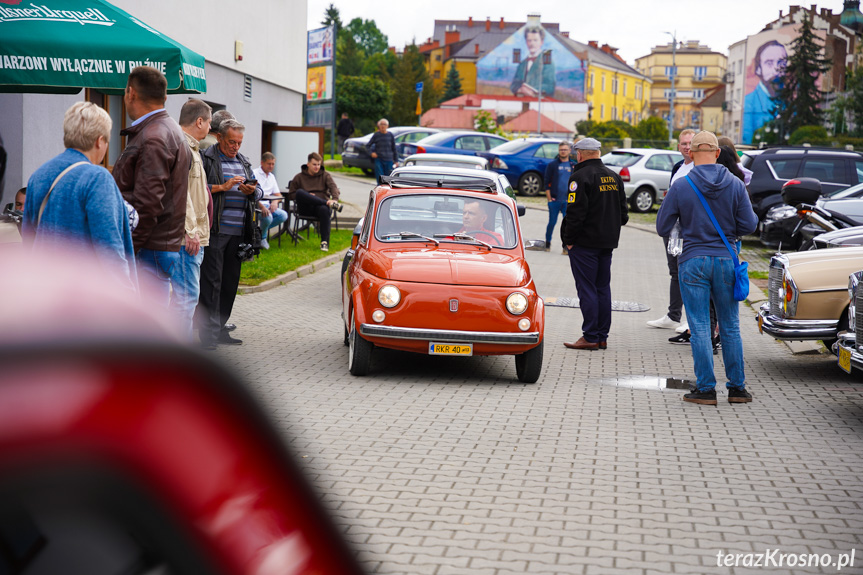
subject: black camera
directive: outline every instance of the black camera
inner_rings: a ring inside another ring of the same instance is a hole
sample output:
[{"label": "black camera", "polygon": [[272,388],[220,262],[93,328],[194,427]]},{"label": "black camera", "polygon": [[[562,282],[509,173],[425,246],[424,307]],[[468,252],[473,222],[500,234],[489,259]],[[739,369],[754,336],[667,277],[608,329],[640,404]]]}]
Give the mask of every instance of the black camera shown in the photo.
[{"label": "black camera", "polygon": [[246,243],[241,243],[238,247],[237,256],[240,261],[252,261],[257,254],[260,253],[260,250],[253,247],[253,245]]}]

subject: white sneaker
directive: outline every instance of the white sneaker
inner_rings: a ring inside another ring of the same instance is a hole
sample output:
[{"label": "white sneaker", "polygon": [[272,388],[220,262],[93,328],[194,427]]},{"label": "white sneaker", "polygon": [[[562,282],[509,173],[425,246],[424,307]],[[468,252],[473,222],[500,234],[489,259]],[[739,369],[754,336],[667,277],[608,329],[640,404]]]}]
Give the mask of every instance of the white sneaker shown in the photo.
[{"label": "white sneaker", "polygon": [[270,246],[267,240],[266,239],[262,239],[261,242],[261,247],[264,249],[270,249]]},{"label": "white sneaker", "polygon": [[682,333],[688,330],[689,330],[689,328],[688,323],[683,323],[678,327],[674,330],[678,333]]},{"label": "white sneaker", "polygon": [[656,328],[667,329],[677,328],[681,323],[670,319],[668,315],[666,315],[661,318],[654,320],[646,322],[648,326]]},{"label": "white sneaker", "polygon": [[328,242],[322,240],[320,249],[324,252],[328,252]]}]

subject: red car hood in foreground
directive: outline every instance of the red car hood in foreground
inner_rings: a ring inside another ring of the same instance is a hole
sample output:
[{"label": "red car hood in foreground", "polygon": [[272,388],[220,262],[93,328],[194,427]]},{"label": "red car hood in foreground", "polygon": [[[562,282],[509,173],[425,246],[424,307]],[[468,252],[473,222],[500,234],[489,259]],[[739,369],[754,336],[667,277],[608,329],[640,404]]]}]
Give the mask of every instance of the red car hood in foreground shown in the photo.
[{"label": "red car hood in foreground", "polygon": [[520,287],[528,283],[530,275],[527,266],[523,258],[498,251],[490,252],[482,247],[471,246],[471,251],[463,250],[451,250],[441,246],[436,248],[411,250],[399,249],[384,249],[372,254],[372,258],[366,261],[365,271],[382,278],[399,281],[440,284],[500,287]]}]

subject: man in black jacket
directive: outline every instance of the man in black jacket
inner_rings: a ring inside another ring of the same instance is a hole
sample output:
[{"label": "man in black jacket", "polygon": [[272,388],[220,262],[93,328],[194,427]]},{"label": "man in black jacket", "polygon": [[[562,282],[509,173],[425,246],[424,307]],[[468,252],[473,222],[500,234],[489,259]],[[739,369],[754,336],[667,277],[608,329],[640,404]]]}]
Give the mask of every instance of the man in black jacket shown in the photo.
[{"label": "man in black jacket", "polygon": [[583,336],[573,343],[563,343],[567,348],[585,350],[605,349],[611,321],[610,273],[613,249],[617,248],[620,235],[620,228],[628,222],[628,209],[623,183],[618,174],[606,167],[600,159],[600,143],[591,137],[576,142],[577,164],[569,181],[566,214],[561,227],[561,241],[567,249],[583,316]]},{"label": "man in black jacket", "polygon": [[201,343],[207,349],[213,349],[216,343],[241,344],[242,340],[231,336],[225,326],[231,313],[239,281],[242,262],[238,254],[241,244],[251,244],[254,223],[254,206],[264,195],[259,185],[249,182],[255,178],[249,160],[239,152],[243,139],[245,127],[238,121],[229,118],[221,123],[218,136],[218,144],[210,147],[201,153],[202,163],[213,198],[213,219],[209,246],[205,250],[201,270],[201,288],[197,316]]},{"label": "man in black jacket", "polygon": [[339,152],[341,153],[344,151],[345,141],[353,135],[355,129],[354,124],[345,111],[341,116],[341,118],[338,123],[336,131],[339,138]]}]

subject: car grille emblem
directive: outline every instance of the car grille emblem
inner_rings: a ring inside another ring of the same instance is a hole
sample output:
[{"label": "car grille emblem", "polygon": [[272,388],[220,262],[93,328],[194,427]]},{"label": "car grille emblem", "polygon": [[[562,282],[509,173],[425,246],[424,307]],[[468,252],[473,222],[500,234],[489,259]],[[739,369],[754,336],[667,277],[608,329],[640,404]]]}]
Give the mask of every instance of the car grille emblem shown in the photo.
[{"label": "car grille emblem", "polygon": [[456,299],[450,299],[449,302],[449,308],[450,312],[457,312],[458,310],[459,305],[459,301]]}]

